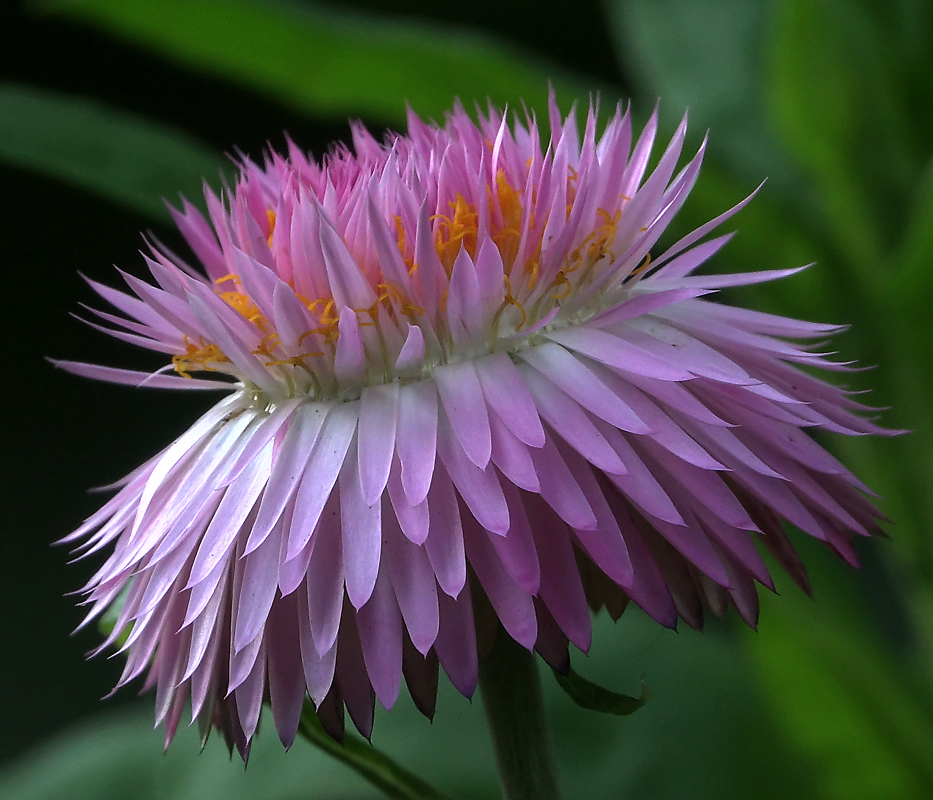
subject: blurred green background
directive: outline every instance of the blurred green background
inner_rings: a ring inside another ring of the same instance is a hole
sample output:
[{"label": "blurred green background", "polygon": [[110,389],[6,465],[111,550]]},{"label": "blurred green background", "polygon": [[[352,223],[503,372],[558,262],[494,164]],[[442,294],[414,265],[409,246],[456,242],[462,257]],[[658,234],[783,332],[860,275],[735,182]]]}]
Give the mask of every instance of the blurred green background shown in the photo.
[{"label": "blurred green background", "polygon": [[[814,585],[815,602],[778,576],[779,596],[766,595],[757,634],[731,616],[703,633],[665,631],[631,609],[617,626],[600,618],[590,658],[575,657],[577,671],[621,691],[634,692],[644,677],[655,698],[632,718],[605,718],[575,708],[544,673],[565,793],[573,798],[933,798],[933,378],[933,4],[919,0],[581,0],[572,3],[478,0],[469,3],[261,0],[48,0],[0,9],[0,178],[4,248],[3,341],[10,346],[4,392],[2,509],[0,798],[147,798],[367,798],[375,794],[355,776],[300,743],[286,755],[267,724],[245,772],[214,739],[200,756],[192,731],[182,733],[166,756],[151,726],[151,698],[135,699],[131,689],[101,703],[121,670],[116,660],[82,658],[99,638],[95,630],[68,636],[82,616],[65,592],[78,588],[93,570],[48,545],[77,525],[100,501],[85,489],[120,477],[179,433],[209,400],[95,384],[53,370],[44,355],[139,368],[153,359],[89,330],[67,315],[94,298],[77,273],[115,284],[112,263],[138,273],[143,229],[181,249],[160,198],[198,197],[202,175],[216,185],[228,153],[284,146],[283,130],[318,155],[348,132],[348,115],[379,129],[402,129],[406,99],[420,115],[440,119],[455,97],[543,109],[550,80],[563,108],[599,90],[604,107],[629,98],[642,121],[660,97],[665,134],[689,106],[694,147],[709,128],[712,140],[699,184],[672,231],[675,236],[732,205],[768,178],[758,198],[734,220],[742,234],[716,259],[714,269],[768,269],[818,262],[814,268],[783,282],[738,291],[726,300],[791,315],[853,325],[834,345],[875,370],[846,377],[885,411],[884,424],[914,431],[896,440],[824,439],[883,499],[891,540],[860,542],[861,572],[837,562],[816,543],[797,537]],[[458,798],[495,798],[497,784],[478,699],[470,704],[445,684],[433,726],[419,716],[407,698],[377,720],[374,743]]]}]

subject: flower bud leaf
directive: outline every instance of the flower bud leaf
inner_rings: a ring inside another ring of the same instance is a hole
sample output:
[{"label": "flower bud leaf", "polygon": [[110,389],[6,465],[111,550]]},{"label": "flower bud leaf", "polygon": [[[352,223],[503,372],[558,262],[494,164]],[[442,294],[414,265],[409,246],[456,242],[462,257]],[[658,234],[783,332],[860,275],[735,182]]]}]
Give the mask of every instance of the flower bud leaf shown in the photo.
[{"label": "flower bud leaf", "polygon": [[638,710],[650,699],[651,695],[644,681],[640,681],[641,691],[637,698],[609,690],[582,677],[570,667],[567,673],[563,674],[555,670],[554,674],[558,684],[574,703],[582,708],[618,716],[627,716]]}]

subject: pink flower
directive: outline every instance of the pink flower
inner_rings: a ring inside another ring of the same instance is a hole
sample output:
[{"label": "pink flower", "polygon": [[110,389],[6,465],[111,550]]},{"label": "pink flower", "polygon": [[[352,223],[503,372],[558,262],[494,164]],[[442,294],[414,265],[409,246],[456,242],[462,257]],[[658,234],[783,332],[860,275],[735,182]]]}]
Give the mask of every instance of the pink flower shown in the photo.
[{"label": "pink flower", "polygon": [[328,730],[340,736],[345,706],[358,729],[369,736],[376,697],[387,709],[396,702],[403,674],[418,708],[433,714],[439,663],[464,696],[475,691],[478,658],[473,596],[480,588],[507,633],[559,670],[569,665],[568,644],[589,649],[592,609],[606,608],[616,618],[630,599],[663,625],[701,625],[703,604],[719,614],[731,603],[751,626],[757,619],[757,583],[773,586],[758,546],[765,547],[804,589],[808,578],[780,523],[786,519],[855,564],[852,536],[876,533],[878,513],[858,480],[806,434],[807,427],[855,436],[886,432],[856,414],[866,408],[799,367],[845,370],[802,340],[823,339],[839,329],[731,307],[705,298],[721,288],[774,280],[797,270],[702,276],[694,274],[731,236],[703,240],[747,200],[652,257],[651,252],[697,179],[704,148],[675,175],[687,125],[684,120],[652,173],[645,174],[658,124],[654,115],[633,146],[630,116],[618,110],[600,137],[590,107],[581,141],[574,113],[564,120],[551,103],[551,142],[542,150],[535,118],[511,126],[494,110],[475,124],[459,105],[440,128],[409,114],[409,133],[380,143],[357,124],[352,150],[339,146],[319,165],[290,144],[287,158],[272,152],[261,166],[244,157],[236,188],[219,197],[206,188],[208,220],[187,201],[174,218],[207,276],[159,245],[146,260],[155,284],[125,274],[130,293],[91,284],[121,315],[97,312],[111,334],[172,358],[154,375],[72,362],[57,362],[78,375],[143,386],[222,391],[225,397],[176,441],[123,480],[113,498],[68,538],[85,556],[105,549],[111,554],[85,588],[91,621],[126,593],[115,629],[101,649],[119,641],[128,658],[120,686],[146,671],[170,742],[188,699],[205,735],[217,723],[245,756],[267,697],[283,744],[292,744],[306,694]]}]

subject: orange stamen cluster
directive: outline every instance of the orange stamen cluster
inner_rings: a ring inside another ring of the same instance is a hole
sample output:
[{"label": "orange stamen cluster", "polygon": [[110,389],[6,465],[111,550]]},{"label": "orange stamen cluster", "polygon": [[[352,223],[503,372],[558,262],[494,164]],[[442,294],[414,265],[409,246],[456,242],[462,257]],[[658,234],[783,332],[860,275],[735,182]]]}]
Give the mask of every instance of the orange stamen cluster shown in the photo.
[{"label": "orange stamen cluster", "polygon": [[[514,330],[519,331],[529,323],[529,313],[515,294],[521,297],[535,291],[539,278],[543,234],[540,230],[530,240],[531,251],[521,266],[520,283],[513,284],[524,229],[534,230],[534,187],[529,187],[530,198],[523,197],[527,189],[516,189],[509,181],[504,170],[498,169],[494,185],[487,186],[488,234],[499,250],[504,268],[505,296],[494,318],[496,323],[509,306],[517,308],[521,317]],[[541,297],[559,303],[587,281],[594,265],[607,255],[614,258],[611,248],[622,211],[598,209],[599,223],[566,258]],[[460,192],[448,204],[451,213],[432,215],[434,247],[449,278],[461,247],[475,260],[479,241],[479,212]],[[306,367],[304,360],[325,355],[317,350],[283,358],[274,353],[281,343],[279,337],[252,298],[244,291],[238,275],[230,274],[215,280],[217,295],[264,334],[253,354],[262,357],[267,366],[289,365]],[[413,323],[425,310],[411,302],[397,285],[379,282],[374,287],[378,297],[370,307],[352,309],[366,318],[359,321],[360,326],[375,326],[382,306],[393,319],[400,313]],[[310,335],[321,335],[324,346],[333,347],[339,337],[339,311],[333,299],[325,297],[309,300],[299,297],[319,324],[298,337],[298,345]],[[191,370],[216,368],[209,365],[229,361],[216,345],[194,344],[186,340],[186,353],[173,357],[173,365],[179,374],[189,378]],[[400,215],[394,215],[397,247],[411,276],[419,268],[414,257],[414,248]],[[569,219],[577,193],[577,172],[570,167],[567,182],[567,215]],[[276,224],[276,211],[267,208],[268,242],[271,247]],[[445,311],[447,296],[446,290],[440,304],[440,311]],[[571,280],[571,275],[585,265],[582,275]],[[532,316],[537,318],[541,310],[538,299]],[[650,259],[633,274],[646,269],[651,260]],[[229,281],[234,288],[220,290]]]},{"label": "orange stamen cluster", "polygon": [[268,245],[271,249],[272,244],[273,234],[275,229],[276,219],[276,211],[267,208],[266,213],[269,229],[267,240]]},{"label": "orange stamen cluster", "polygon": [[[490,216],[495,221],[495,198],[501,217],[501,227],[494,226],[491,237],[499,250],[504,264],[510,269],[517,257],[521,236],[521,230],[523,211],[523,206],[520,193],[513,188],[506,178],[504,171],[500,169],[497,174],[496,181],[496,193],[494,198],[491,188],[489,192]],[[533,228],[533,212],[530,221]]]},{"label": "orange stamen cluster", "polygon": [[397,244],[401,255],[410,275],[413,275],[417,267],[413,257],[407,254],[407,242],[405,229],[400,215],[394,215],[393,218],[396,230]]},{"label": "orange stamen cluster", "polygon": [[478,231],[478,215],[474,208],[459,192],[455,200],[448,203],[453,212],[452,216],[438,214],[433,216],[431,220],[439,220],[435,230],[435,247],[449,277],[456,257],[462,246],[471,257],[475,258]]},{"label": "orange stamen cluster", "polygon": [[228,291],[218,292],[218,296],[236,311],[249,321],[261,328],[265,325],[266,319],[252,299],[242,289],[239,277],[232,273],[215,280],[216,285],[230,280],[236,288]]},{"label": "orange stamen cluster", "polygon": [[184,337],[186,352],[172,357],[173,367],[178,374],[185,378],[192,378],[190,371],[216,371],[217,367],[212,365],[220,363],[226,363],[230,361],[216,344],[206,344],[202,341],[195,343]]}]

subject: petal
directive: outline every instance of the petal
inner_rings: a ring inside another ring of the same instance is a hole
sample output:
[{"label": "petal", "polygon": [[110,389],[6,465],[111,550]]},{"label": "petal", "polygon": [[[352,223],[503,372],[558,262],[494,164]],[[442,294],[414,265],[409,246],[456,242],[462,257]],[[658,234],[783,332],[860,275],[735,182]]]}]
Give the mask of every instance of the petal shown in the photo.
[{"label": "petal", "polygon": [[399,385],[394,383],[364,388],[361,397],[359,432],[359,452],[360,478],[363,501],[368,505],[374,505],[382,495],[387,483],[394,453],[399,400]]},{"label": "petal", "polygon": [[429,558],[424,547],[414,544],[402,534],[398,527],[389,523],[386,527],[385,559],[396,598],[412,642],[420,654],[426,655],[436,640],[439,628],[439,615],[437,595],[437,585]]},{"label": "petal", "polygon": [[289,534],[286,559],[294,558],[304,547],[310,539],[335,484],[354,436],[357,423],[357,404],[335,404],[328,414],[308,461],[295,500],[295,522]]},{"label": "petal", "polygon": [[469,586],[464,584],[463,589],[455,599],[447,593],[439,593],[438,598],[440,609],[440,627],[435,649],[444,669],[455,688],[466,697],[472,697],[477,685],[478,673],[478,661],[475,628]]},{"label": "petal", "polygon": [[528,650],[533,649],[537,636],[537,622],[531,595],[521,588],[504,568],[486,534],[476,522],[468,517],[463,520],[466,551],[473,569],[504,628],[513,639]]},{"label": "petal", "polygon": [[491,409],[489,415],[493,447],[491,460],[507,479],[517,486],[528,491],[537,493],[540,487],[533,460],[527,447],[505,424],[496,412]]},{"label": "petal", "polygon": [[[526,383],[531,391],[541,415],[556,433],[595,466],[608,473],[620,475],[626,473],[626,467],[586,412],[575,399],[569,396],[544,376],[532,369],[527,368],[522,372]],[[538,469],[539,479],[543,477]]]},{"label": "petal", "polygon": [[438,451],[442,462],[455,487],[474,517],[487,529],[496,533],[505,534],[509,527],[509,511],[494,467],[480,468],[470,461],[462,450],[452,430],[452,426],[444,414],[439,422],[438,439]]},{"label": "petal", "polygon": [[451,597],[459,597],[466,581],[466,567],[460,514],[455,491],[445,471],[437,470],[428,500],[430,513],[430,528],[425,547],[439,584],[443,591]]},{"label": "petal", "polygon": [[244,563],[243,577],[235,616],[236,622],[233,643],[234,651],[240,651],[256,638],[266,623],[278,589],[281,542],[286,521],[284,518],[275,525],[272,531],[254,551],[241,557]]},{"label": "petal", "polygon": [[[427,537],[429,530],[429,511],[426,498],[416,505],[411,504],[402,487],[401,480],[401,469],[399,459],[394,459],[388,482],[389,495],[395,519],[406,537],[415,544],[422,544]],[[386,524],[391,520],[393,514],[385,514],[383,518]]]},{"label": "petal", "polygon": [[306,583],[309,618],[316,652],[321,658],[332,649],[338,634],[344,595],[344,559],[342,550],[339,501],[332,495],[325,509],[322,523],[316,535],[316,540],[308,568]]},{"label": "petal", "polygon": [[306,582],[301,585],[296,593],[297,603],[299,643],[303,671],[308,694],[317,709],[331,689],[336,665],[336,647],[332,647],[322,654],[319,653],[312,636],[312,623],[309,610],[308,587]]},{"label": "petal", "polygon": [[522,358],[550,381],[583,407],[621,430],[637,434],[647,434],[652,430],[620,397],[583,363],[562,347],[551,343],[546,343],[522,352]]},{"label": "petal", "polygon": [[507,483],[502,486],[509,505],[510,519],[510,528],[505,536],[495,535],[488,537],[504,567],[519,586],[531,595],[537,594],[540,583],[540,572],[539,561],[521,493],[513,486]]},{"label": "petal", "polygon": [[638,343],[622,338],[607,331],[585,327],[566,329],[548,333],[548,338],[566,347],[603,363],[626,374],[630,373],[662,381],[680,381],[688,379],[692,376],[690,372],[668,360],[657,346],[653,351],[646,349]]},{"label": "petal", "polygon": [[279,519],[286,504],[292,497],[300,480],[305,473],[315,443],[324,424],[331,407],[329,403],[305,403],[299,406],[285,428],[284,439],[275,459],[265,492],[259,507],[258,515],[245,550],[247,555],[260,545]]},{"label": "petal", "polygon": [[471,362],[462,362],[458,364],[449,364],[436,368],[434,373],[439,395],[451,427],[465,454],[479,469],[484,469],[488,464],[491,454],[491,436],[485,398],[479,380],[476,369]]},{"label": "petal", "polygon": [[545,504],[538,502],[531,505],[531,527],[540,561],[541,581],[538,594],[571,642],[584,652],[589,650],[591,639],[590,613],[578,570],[568,529]]},{"label": "petal", "polygon": [[585,496],[562,458],[552,439],[549,435],[543,447],[539,450],[531,451],[540,482],[540,495],[558,514],[563,520],[573,528],[591,530],[597,527],[596,517]]},{"label": "petal", "polygon": [[402,618],[385,565],[380,568],[371,597],[358,611],[357,622],[365,664],[375,693],[384,708],[391,709],[397,698],[401,684],[402,664]]},{"label": "petal", "polygon": [[401,480],[406,494],[412,505],[417,505],[427,497],[430,488],[435,465],[438,411],[437,391],[433,380],[423,380],[401,387],[399,401],[399,416],[396,440],[396,445],[401,467]]},{"label": "petal", "polygon": [[513,434],[528,446],[539,447],[543,445],[545,437],[534,401],[520,373],[508,355],[504,353],[497,353],[478,360],[475,365],[486,400]]},{"label": "petal", "polygon": [[268,682],[270,700],[277,732],[286,749],[290,748],[296,736],[305,696],[306,682],[304,673],[300,643],[301,632],[299,622],[299,600],[295,594],[280,599],[272,608],[267,627]]},{"label": "petal", "polygon": [[351,603],[358,609],[369,600],[376,582],[380,560],[382,536],[381,531],[381,500],[370,506],[363,497],[357,470],[356,443],[352,443],[339,475],[339,487],[343,546],[347,593]]}]

